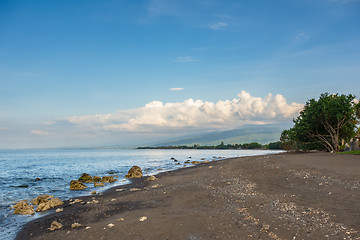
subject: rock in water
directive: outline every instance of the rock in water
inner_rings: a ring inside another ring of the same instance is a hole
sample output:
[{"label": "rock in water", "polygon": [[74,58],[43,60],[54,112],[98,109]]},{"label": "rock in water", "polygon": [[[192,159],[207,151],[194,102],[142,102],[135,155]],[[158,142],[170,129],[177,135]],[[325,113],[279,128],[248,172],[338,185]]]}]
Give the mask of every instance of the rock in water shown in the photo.
[{"label": "rock in water", "polygon": [[104,186],[104,183],[102,182],[94,182],[94,187],[100,187]]},{"label": "rock in water", "polygon": [[95,176],[93,176],[93,181],[96,182],[100,182],[101,181],[101,177]]},{"label": "rock in water", "polygon": [[33,215],[35,212],[32,205],[29,205],[27,201],[25,200],[21,200],[23,201],[20,201],[13,206],[11,207],[14,209],[15,209],[13,213],[14,214],[29,215]]},{"label": "rock in water", "polygon": [[81,182],[88,183],[93,182],[93,178],[88,174],[87,173],[83,173],[82,175],[78,180]]},{"label": "rock in water", "polygon": [[103,176],[101,180],[101,182],[105,182],[114,183],[112,182],[118,181],[112,176]]},{"label": "rock in water", "polygon": [[60,223],[56,221],[53,221],[50,227],[51,228],[47,228],[51,231],[55,231],[53,230],[61,229],[63,225]]},{"label": "rock in water", "polygon": [[128,172],[128,174],[124,177],[127,178],[139,178],[143,177],[142,171],[140,167],[136,166],[133,166]]},{"label": "rock in water", "polygon": [[70,183],[70,190],[79,190],[87,188],[87,186],[83,183],[78,180],[72,180]]},{"label": "rock in water", "polygon": [[45,194],[46,195],[41,195],[32,200],[31,203],[34,205],[39,205],[39,204],[47,202],[55,196],[51,195]]},{"label": "rock in water", "polygon": [[195,165],[196,164],[200,164],[200,162],[198,161],[193,161],[190,163]]},{"label": "rock in water", "polygon": [[40,203],[37,208],[36,211],[37,212],[43,211],[47,211],[48,210],[64,204],[65,203],[58,198],[53,198],[46,202]]}]

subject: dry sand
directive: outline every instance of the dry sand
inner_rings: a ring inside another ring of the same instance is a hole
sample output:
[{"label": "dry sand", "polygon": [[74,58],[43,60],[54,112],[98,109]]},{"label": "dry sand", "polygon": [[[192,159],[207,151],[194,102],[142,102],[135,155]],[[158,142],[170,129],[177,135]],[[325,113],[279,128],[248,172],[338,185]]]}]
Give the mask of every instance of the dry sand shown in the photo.
[{"label": "dry sand", "polygon": [[[157,180],[148,182],[143,178],[127,186],[113,188],[101,195],[82,197],[83,203],[70,204],[66,201],[62,212],[50,214],[27,224],[17,236],[17,239],[169,239],[360,239],[360,156],[323,153],[304,153],[302,154],[284,154],[227,159],[158,175]],[[53,231],[47,230],[55,219],[64,226],[60,229]],[[70,226],[77,222],[82,226],[75,228]],[[98,200],[98,203],[88,203],[93,200]]]}]

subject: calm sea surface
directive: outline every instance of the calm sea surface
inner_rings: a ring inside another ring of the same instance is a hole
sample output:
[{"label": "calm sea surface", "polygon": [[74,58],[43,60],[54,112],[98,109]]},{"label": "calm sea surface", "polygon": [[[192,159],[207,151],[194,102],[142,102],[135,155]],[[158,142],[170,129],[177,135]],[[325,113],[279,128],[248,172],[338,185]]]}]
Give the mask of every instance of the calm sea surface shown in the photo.
[{"label": "calm sea surface", "polygon": [[[112,184],[108,184],[104,187],[96,188],[97,193],[109,188],[118,185],[129,183],[124,177],[129,169],[134,165],[138,165],[144,170],[148,170],[148,174],[151,175],[164,171],[173,170],[183,167],[183,163],[191,156],[191,160],[199,160],[204,157],[206,160],[219,159],[213,157],[219,157],[228,158],[232,157],[260,155],[277,153],[282,151],[256,150],[117,150],[77,149],[75,150],[0,150],[0,239],[13,239],[23,224],[38,217],[42,216],[47,213],[37,213],[32,216],[27,216],[13,215],[10,206],[23,199],[29,200],[43,194],[50,194],[63,200],[83,195],[89,195],[95,188],[89,183],[87,189],[79,191],[73,191],[69,190],[69,184],[71,180],[78,179],[84,171],[89,174],[98,176],[111,175],[118,177],[118,181]],[[177,166],[171,158],[176,158],[182,164]],[[37,178],[41,180],[36,181]],[[164,169],[159,171],[160,168]]]}]

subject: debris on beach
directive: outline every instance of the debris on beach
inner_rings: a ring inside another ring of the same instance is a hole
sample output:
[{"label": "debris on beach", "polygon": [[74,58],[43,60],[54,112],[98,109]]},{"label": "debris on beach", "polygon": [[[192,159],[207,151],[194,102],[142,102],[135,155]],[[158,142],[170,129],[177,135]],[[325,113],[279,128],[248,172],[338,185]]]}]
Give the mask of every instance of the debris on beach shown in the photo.
[{"label": "debris on beach", "polygon": [[72,224],[71,227],[72,228],[77,228],[83,226],[79,223],[76,222]]},{"label": "debris on beach", "polygon": [[110,223],[106,226],[110,228],[111,228],[115,226],[113,223]]},{"label": "debris on beach", "polygon": [[139,178],[143,177],[142,171],[140,167],[138,166],[133,166],[128,172],[128,174],[124,177],[127,178]]},{"label": "debris on beach", "polygon": [[140,222],[146,221],[148,218],[145,216],[141,217],[139,219]]},{"label": "debris on beach", "polygon": [[157,178],[154,176],[149,176],[147,179],[147,181],[155,181]]},{"label": "debris on beach", "polygon": [[13,214],[28,215],[33,215],[35,212],[32,205],[31,205],[25,200],[21,200],[13,206],[11,207],[16,210],[14,210]]},{"label": "debris on beach", "polygon": [[94,195],[98,193],[96,191],[92,191],[91,194]]},{"label": "debris on beach", "polygon": [[136,188],[132,188],[128,191],[132,192],[135,191],[140,191],[142,189]]},{"label": "debris on beach", "polygon": [[93,182],[93,178],[88,174],[87,173],[83,173],[79,179],[77,179],[81,182],[85,183],[89,183]]},{"label": "debris on beach", "polygon": [[115,190],[118,192],[125,190],[121,188],[120,188]]},{"label": "debris on beach", "polygon": [[112,201],[114,201],[118,200],[114,198],[112,199],[110,200]]},{"label": "debris on beach", "polygon": [[118,221],[124,221],[124,218],[120,218],[118,219],[116,220]]},{"label": "debris on beach", "polygon": [[195,165],[196,164],[200,164],[200,162],[198,161],[193,161],[190,163]]},{"label": "debris on beach", "polygon": [[60,229],[64,226],[62,224],[56,221],[53,221],[51,224],[50,228],[47,228],[51,231],[55,231],[54,230]]},{"label": "debris on beach", "polygon": [[70,190],[79,190],[87,188],[87,186],[83,183],[78,180],[72,180],[70,183]]},{"label": "debris on beach", "polygon": [[164,185],[156,184],[151,187],[154,188],[162,187]]}]

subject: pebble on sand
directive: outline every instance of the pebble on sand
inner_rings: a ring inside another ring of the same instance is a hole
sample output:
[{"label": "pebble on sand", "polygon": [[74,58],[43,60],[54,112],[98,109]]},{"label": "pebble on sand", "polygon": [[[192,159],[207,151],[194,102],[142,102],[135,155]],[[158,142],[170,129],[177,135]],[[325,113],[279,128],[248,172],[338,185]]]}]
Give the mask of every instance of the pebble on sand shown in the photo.
[{"label": "pebble on sand", "polygon": [[139,219],[140,222],[146,221],[148,218],[145,216],[141,217]]},{"label": "pebble on sand", "polygon": [[64,226],[62,224],[56,221],[53,221],[50,227],[51,228],[47,228],[51,231],[55,231],[54,230],[60,229]]},{"label": "pebble on sand", "polygon": [[149,176],[147,179],[147,181],[155,181],[157,178],[154,176]]},{"label": "pebble on sand", "polygon": [[75,222],[77,223],[73,223],[71,226],[71,228],[77,228],[83,225],[80,225],[82,224]]},{"label": "pebble on sand", "polygon": [[60,208],[56,209],[56,212],[62,212],[63,210],[63,208]]}]

